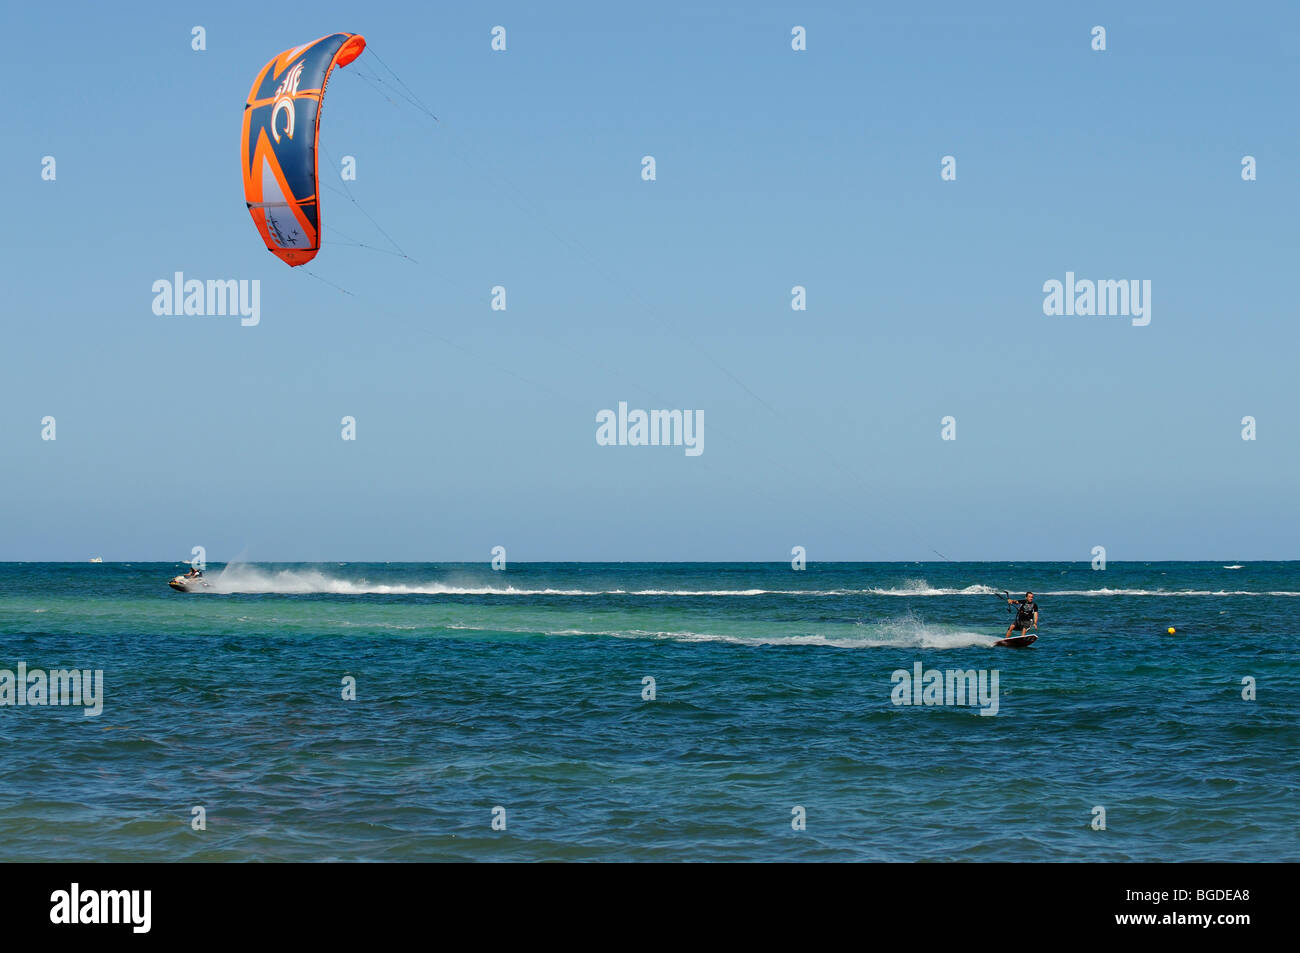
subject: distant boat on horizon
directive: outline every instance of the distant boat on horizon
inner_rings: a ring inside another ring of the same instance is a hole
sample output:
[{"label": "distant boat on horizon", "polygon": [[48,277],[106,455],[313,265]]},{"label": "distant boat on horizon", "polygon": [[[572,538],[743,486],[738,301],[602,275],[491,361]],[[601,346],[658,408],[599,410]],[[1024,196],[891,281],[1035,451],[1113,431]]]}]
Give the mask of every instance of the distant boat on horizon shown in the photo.
[{"label": "distant boat on horizon", "polygon": [[98,557],[92,557],[88,562],[95,564],[102,563],[103,561],[102,557],[96,556]]}]

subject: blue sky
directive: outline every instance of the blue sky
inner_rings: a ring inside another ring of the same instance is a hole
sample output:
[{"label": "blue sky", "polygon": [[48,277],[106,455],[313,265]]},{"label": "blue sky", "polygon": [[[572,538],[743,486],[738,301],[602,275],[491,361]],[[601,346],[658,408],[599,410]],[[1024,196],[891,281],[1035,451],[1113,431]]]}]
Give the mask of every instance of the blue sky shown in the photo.
[{"label": "blue sky", "polygon": [[[1201,4],[971,5],[498,3],[461,10],[430,4],[324,4],[19,5],[6,12],[12,44],[0,67],[8,104],[0,177],[5,182],[5,297],[0,388],[0,559],[173,559],[203,544],[211,559],[485,560],[498,543],[516,560],[783,560],[799,544],[815,559],[983,559],[1081,559],[1102,544],[1112,559],[1300,558],[1296,268],[1300,146],[1295,119],[1300,17],[1291,4],[1253,5],[1248,16]],[[267,253],[244,209],[238,159],[242,104],[257,70],[280,50],[340,30],[365,34],[370,50],[332,76],[321,125],[324,152],[357,157],[353,197],[414,260],[331,242],[346,236],[384,248],[384,237],[340,191],[323,192],[324,249],[307,268],[348,296]],[[261,322],[153,315],[151,283],[179,271],[189,277],[261,280]],[[1042,283],[1066,275],[1152,281],[1152,320],[1044,316]],[[597,446],[595,414],[618,405],[704,410],[706,449]],[[441,119],[391,104],[356,74],[390,79],[376,53]],[[490,288],[507,287],[508,311],[489,310]],[[808,288],[808,311],[790,310],[792,286]],[[956,156],[957,181],[940,181],[941,156]],[[808,28],[808,50],[789,49],[794,24]],[[490,29],[506,26],[508,51],[490,50]],[[1258,181],[1241,181],[1242,156],[1257,158]],[[1107,27],[1107,51],[1089,48],[1093,25]],[[358,440],[340,440],[342,416],[357,418]],[[957,441],[939,440],[944,415],[957,418]],[[657,181],[641,181],[640,158],[656,157]],[[43,416],[57,418],[57,441],[40,440]],[[1240,439],[1244,415],[1258,419],[1258,440]],[[57,180],[40,179],[43,155],[56,157]],[[207,50],[191,50],[192,26],[205,27]]]}]

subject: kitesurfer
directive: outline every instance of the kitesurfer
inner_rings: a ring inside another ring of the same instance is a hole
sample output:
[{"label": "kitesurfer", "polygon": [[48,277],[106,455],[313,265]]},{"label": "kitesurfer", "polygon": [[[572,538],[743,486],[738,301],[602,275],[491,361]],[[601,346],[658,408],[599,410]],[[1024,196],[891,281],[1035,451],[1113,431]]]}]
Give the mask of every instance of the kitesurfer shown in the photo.
[{"label": "kitesurfer", "polygon": [[1008,599],[1008,604],[1016,608],[1016,616],[1008,628],[1005,638],[1010,638],[1014,631],[1026,632],[1030,627],[1037,629],[1038,621],[1038,606],[1034,600],[1033,592],[1027,592],[1024,599],[1020,600]]}]

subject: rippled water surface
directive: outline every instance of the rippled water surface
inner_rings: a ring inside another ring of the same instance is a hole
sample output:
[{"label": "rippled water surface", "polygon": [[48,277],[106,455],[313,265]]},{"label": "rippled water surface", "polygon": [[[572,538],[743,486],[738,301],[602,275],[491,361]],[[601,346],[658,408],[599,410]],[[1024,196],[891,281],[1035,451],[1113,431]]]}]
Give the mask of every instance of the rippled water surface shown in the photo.
[{"label": "rippled water surface", "polygon": [[[1130,563],[1095,572],[1085,564],[812,564],[800,573],[783,564],[514,564],[505,572],[458,564],[321,564],[210,566],[210,593],[181,595],[166,588],[176,564],[8,564],[0,567],[0,675],[0,855],[3,859],[184,860],[676,859],[761,860],[1297,860],[1300,792],[1297,648],[1300,563]],[[896,683],[919,664],[926,670],[997,673],[996,715],[980,715],[980,705],[899,705]],[[74,706],[17,705],[19,664],[31,672],[74,668],[103,671],[102,712],[93,718]],[[992,648],[1008,621],[993,589],[1035,590],[1042,608],[1039,643],[1026,650]],[[191,830],[193,807],[205,808],[207,830]],[[356,679],[356,700],[342,699],[346,677]],[[506,830],[491,827],[495,807],[504,808]],[[806,811],[806,830],[792,829],[795,808]],[[1254,679],[1256,700],[1243,699],[1243,679]],[[1105,810],[1106,830],[1092,829],[1097,807]]]}]

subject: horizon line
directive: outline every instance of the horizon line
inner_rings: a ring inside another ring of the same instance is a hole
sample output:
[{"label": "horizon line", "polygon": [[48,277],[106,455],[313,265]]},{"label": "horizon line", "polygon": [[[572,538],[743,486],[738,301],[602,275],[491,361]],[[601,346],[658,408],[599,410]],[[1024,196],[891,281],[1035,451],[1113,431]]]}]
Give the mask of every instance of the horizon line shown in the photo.
[{"label": "horizon line", "polygon": [[[789,559],[773,560],[702,559],[688,560],[638,559],[630,560],[537,559],[508,559],[506,565],[553,565],[558,564],[581,565],[789,565]],[[446,564],[491,566],[491,560],[435,559],[420,560],[400,559],[281,559],[231,560],[207,559],[204,564],[226,565],[293,564],[315,565],[338,564],[362,564],[431,565]],[[1017,564],[1077,564],[1090,567],[1090,560],[1059,559],[807,559],[804,564],[849,565],[890,564],[981,564],[994,563]],[[0,559],[0,564],[75,565],[125,565],[142,563],[180,565],[190,565],[193,559],[160,559],[150,558],[98,560],[83,558],[79,559]],[[1279,563],[1300,562],[1300,558],[1206,558],[1146,558],[1108,559],[1106,565],[1142,563]]]}]

